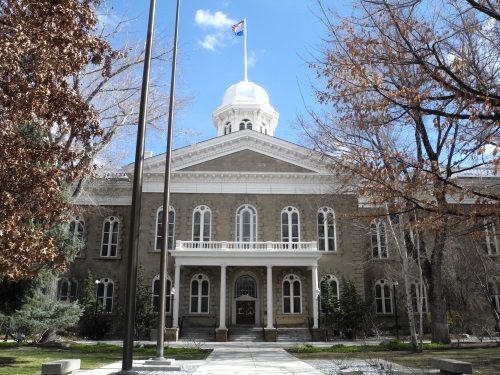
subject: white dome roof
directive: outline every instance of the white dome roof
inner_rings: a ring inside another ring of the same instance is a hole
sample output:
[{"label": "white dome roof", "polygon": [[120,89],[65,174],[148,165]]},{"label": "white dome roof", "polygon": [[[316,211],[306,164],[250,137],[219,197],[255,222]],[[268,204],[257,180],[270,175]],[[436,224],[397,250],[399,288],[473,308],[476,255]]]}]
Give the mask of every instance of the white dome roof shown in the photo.
[{"label": "white dome roof", "polygon": [[220,108],[221,108],[234,103],[237,104],[241,104],[245,103],[250,104],[259,104],[267,106],[270,106],[269,97],[265,90],[261,87],[254,83],[247,81],[240,81],[240,82],[232,86],[227,89],[224,95],[222,104]]}]

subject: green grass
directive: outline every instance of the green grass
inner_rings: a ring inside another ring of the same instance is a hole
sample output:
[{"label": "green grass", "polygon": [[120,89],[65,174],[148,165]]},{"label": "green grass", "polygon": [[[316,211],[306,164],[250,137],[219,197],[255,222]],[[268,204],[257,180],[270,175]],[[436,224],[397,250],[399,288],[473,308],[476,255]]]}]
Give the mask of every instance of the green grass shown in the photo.
[{"label": "green grass", "polygon": [[[43,348],[12,343],[0,343],[0,375],[27,375],[40,374],[42,363],[63,359],[77,358],[81,359],[81,369],[93,369],[101,367],[108,364],[122,360],[122,348],[114,345],[103,344],[91,345],[86,345],[74,344],[65,349]],[[192,348],[165,348],[164,355],[169,358],[201,360],[206,359],[212,350]],[[134,347],[134,359],[147,359],[155,356],[156,352],[156,347]]]},{"label": "green grass", "polygon": [[340,365],[347,363],[351,360],[358,359],[364,360],[371,363],[377,359],[381,359],[416,369],[431,369],[431,358],[450,358],[472,363],[473,374],[490,375],[496,375],[500,374],[500,347],[494,345],[478,347],[468,347],[465,345],[460,348],[453,346],[441,346],[437,349],[424,349],[423,353],[414,354],[407,350],[383,350],[381,346],[376,346],[372,347],[366,346],[347,347],[342,345],[336,345],[329,348],[318,348],[307,345],[291,348],[290,353],[300,359],[323,359],[330,360]]}]

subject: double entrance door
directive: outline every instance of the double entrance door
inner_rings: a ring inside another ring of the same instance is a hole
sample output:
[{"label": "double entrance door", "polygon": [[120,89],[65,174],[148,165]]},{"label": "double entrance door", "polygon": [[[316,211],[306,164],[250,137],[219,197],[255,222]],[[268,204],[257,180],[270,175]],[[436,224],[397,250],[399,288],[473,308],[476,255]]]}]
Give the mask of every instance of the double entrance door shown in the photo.
[{"label": "double entrance door", "polygon": [[236,301],[236,324],[255,324],[255,301]]}]

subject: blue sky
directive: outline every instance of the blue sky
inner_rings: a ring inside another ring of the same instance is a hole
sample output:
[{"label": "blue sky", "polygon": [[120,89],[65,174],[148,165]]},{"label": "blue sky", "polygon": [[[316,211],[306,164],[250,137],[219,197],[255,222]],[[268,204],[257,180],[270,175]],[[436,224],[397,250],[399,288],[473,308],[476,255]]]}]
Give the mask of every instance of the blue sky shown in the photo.
[{"label": "blue sky", "polygon": [[[309,59],[309,54],[321,41],[321,35],[325,35],[325,27],[318,19],[314,0],[231,0],[227,1],[199,0],[182,0],[179,35],[178,75],[179,90],[193,92],[195,103],[182,112],[174,125],[195,129],[202,134],[194,142],[217,137],[211,117],[213,111],[220,107],[226,88],[244,79],[244,38],[232,34],[231,25],[246,18],[247,30],[248,79],[264,88],[269,95],[271,105],[281,114],[275,137],[298,143],[298,136],[291,126],[297,114],[304,112],[304,102],[314,107],[315,101],[310,85],[316,74],[303,59]],[[175,16],[176,0],[157,0],[155,23],[155,29],[163,29],[173,35]],[[149,8],[149,0],[122,2],[115,0],[111,3],[117,12],[126,8],[128,16],[139,16],[137,27],[142,28],[145,38]],[[146,149],[154,151],[155,155],[165,152],[164,147],[148,139]],[[170,75],[164,79],[170,80]]]}]

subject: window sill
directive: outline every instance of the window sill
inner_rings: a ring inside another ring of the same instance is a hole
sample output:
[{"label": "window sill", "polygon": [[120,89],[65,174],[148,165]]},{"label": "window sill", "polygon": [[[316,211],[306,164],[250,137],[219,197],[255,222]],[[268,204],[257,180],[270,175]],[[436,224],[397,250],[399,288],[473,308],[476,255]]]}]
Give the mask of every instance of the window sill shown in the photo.
[{"label": "window sill", "polygon": [[109,257],[100,256],[94,259],[108,261],[120,260],[122,259],[121,255],[117,255],[119,256]]}]

